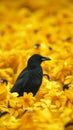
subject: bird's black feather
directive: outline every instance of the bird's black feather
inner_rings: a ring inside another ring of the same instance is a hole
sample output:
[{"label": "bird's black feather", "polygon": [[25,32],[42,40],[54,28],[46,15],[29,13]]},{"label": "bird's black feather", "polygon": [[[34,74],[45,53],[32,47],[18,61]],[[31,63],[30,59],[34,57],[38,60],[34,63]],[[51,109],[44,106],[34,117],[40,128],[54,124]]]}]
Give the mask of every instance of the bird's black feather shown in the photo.
[{"label": "bird's black feather", "polygon": [[18,92],[19,96],[23,96],[23,93],[25,92],[29,93],[30,92],[34,93],[33,94],[34,97],[35,95],[39,89],[42,82],[43,75],[43,71],[41,66],[40,65],[43,61],[48,60],[50,60],[50,58],[44,57],[40,55],[36,54],[32,56],[31,56],[28,61],[27,66],[20,74],[17,79],[15,84],[14,85],[11,90],[11,94],[13,92]]},{"label": "bird's black feather", "polygon": [[21,89],[22,91],[24,87],[28,81],[29,76],[29,72],[26,70],[25,70],[21,72],[16,81],[10,92],[18,92],[20,97],[21,95],[20,96],[21,91]]}]

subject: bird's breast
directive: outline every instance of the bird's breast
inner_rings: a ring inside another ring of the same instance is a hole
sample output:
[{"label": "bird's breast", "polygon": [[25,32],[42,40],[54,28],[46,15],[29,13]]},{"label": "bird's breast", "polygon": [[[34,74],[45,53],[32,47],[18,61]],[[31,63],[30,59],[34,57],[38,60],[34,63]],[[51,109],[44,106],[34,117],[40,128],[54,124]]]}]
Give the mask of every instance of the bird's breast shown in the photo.
[{"label": "bird's breast", "polygon": [[30,72],[29,78],[30,80],[30,85],[31,83],[34,87],[35,83],[38,87],[40,85],[42,81],[43,73],[42,68],[36,68],[38,69],[34,69],[34,70]]}]

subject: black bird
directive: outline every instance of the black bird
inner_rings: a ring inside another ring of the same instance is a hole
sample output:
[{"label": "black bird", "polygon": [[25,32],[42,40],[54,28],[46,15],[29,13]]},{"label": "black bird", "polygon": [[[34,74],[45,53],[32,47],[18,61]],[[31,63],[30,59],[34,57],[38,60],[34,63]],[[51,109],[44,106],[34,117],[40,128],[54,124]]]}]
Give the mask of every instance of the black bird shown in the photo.
[{"label": "black bird", "polygon": [[41,66],[40,66],[42,62],[48,60],[52,60],[50,58],[44,57],[38,54],[35,54],[31,56],[28,61],[27,66],[20,74],[17,79],[16,82],[12,88],[10,92],[13,93],[14,92],[18,92],[19,96],[23,96],[23,93],[25,92],[29,93],[30,92],[34,93],[33,94],[34,97],[35,95],[39,89],[40,86],[42,82],[43,75],[43,71]]}]

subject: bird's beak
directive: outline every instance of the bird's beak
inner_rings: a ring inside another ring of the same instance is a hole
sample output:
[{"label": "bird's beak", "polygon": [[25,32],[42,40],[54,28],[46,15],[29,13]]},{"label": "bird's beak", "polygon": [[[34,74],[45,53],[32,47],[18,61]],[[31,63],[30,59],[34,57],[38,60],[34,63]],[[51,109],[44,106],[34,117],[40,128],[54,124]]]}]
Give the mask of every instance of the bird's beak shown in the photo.
[{"label": "bird's beak", "polygon": [[42,61],[51,60],[51,59],[46,57],[42,57]]}]

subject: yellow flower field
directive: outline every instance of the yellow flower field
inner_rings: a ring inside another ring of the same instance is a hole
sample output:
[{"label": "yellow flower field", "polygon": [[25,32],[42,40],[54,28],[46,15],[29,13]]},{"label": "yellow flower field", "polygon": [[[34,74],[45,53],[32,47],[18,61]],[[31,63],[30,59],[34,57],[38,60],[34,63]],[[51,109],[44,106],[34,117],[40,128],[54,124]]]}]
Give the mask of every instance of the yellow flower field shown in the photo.
[{"label": "yellow flower field", "polygon": [[[4,78],[8,80],[8,85],[0,83],[0,113],[5,112],[8,113],[0,117],[0,130],[56,130],[64,130],[64,125],[68,122],[73,120],[73,1],[71,0],[57,1],[59,0],[41,0],[35,1],[29,0],[13,1],[6,0],[8,1],[2,0],[4,1],[0,1],[0,79]],[[23,96],[19,97],[17,93],[10,93],[10,89],[11,89],[21,71],[26,67],[28,58],[34,54],[40,54],[48,57],[53,60],[42,63],[43,72],[48,74],[51,77],[49,81],[46,76],[43,77],[43,81],[39,91],[34,98],[32,93],[26,94],[25,92]],[[69,88],[63,91],[63,86],[68,83]]]}]

